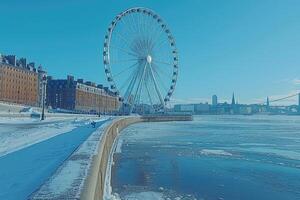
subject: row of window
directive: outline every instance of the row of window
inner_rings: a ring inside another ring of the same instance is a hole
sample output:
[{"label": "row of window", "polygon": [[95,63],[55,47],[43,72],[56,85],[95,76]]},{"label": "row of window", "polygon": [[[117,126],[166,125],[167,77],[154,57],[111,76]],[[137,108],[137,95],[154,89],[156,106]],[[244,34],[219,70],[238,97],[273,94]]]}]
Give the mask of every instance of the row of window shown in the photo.
[{"label": "row of window", "polygon": [[36,72],[27,71],[29,70],[24,70],[12,67],[5,66],[4,68],[10,70],[12,72],[16,72],[28,75],[31,75]]}]

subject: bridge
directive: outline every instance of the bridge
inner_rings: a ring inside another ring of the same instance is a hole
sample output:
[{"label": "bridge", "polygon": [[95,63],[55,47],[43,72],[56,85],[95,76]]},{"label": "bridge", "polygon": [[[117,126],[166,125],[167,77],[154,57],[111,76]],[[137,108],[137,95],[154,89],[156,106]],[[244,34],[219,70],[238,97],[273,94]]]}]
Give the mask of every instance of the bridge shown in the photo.
[{"label": "bridge", "polygon": [[[298,100],[297,104],[300,108],[300,92],[298,93],[293,94],[283,97],[282,97],[275,99],[269,99],[269,97],[267,97],[267,100],[260,103],[258,103],[258,104],[270,106],[270,103],[279,102],[281,102],[285,100],[294,98],[294,97],[298,96]],[[295,104],[296,106],[296,101]]]}]

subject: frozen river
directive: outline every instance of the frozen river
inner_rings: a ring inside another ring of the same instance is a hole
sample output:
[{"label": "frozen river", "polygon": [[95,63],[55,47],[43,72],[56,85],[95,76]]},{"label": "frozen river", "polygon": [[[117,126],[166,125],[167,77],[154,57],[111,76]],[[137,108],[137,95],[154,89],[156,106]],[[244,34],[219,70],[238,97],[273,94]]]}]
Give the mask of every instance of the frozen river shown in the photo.
[{"label": "frozen river", "polygon": [[112,181],[113,193],[123,199],[140,199],[144,200],[151,199],[177,199],[224,200],[293,200],[300,199],[300,117],[292,116],[198,116],[191,122],[143,123],[134,125],[124,130],[118,144],[117,150],[114,156],[115,163],[112,169]]}]

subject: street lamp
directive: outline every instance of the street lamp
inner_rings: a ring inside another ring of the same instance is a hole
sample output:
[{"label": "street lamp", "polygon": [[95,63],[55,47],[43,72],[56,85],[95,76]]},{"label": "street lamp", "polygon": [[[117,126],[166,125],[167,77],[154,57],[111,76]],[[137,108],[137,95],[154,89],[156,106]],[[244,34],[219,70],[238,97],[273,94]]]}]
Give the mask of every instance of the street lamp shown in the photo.
[{"label": "street lamp", "polygon": [[42,113],[41,120],[44,120],[45,118],[45,101],[46,97],[45,99],[46,93],[46,76],[45,74],[42,78],[42,82],[43,86],[42,91]]}]

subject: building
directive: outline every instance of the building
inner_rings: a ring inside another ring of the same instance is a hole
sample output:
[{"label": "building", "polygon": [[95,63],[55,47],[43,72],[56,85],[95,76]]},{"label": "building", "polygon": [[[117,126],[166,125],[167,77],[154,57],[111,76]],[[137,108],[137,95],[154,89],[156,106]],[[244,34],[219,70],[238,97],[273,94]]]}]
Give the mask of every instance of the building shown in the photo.
[{"label": "building", "polygon": [[239,109],[238,114],[245,115],[251,115],[252,113],[252,107],[247,105],[239,105]]},{"label": "building", "polygon": [[46,104],[54,109],[63,109],[70,110],[78,112],[93,113],[109,113],[116,112],[119,108],[119,101],[118,97],[111,92],[108,88],[101,85],[96,86],[96,84],[91,82],[84,82],[82,78],[75,81],[73,76],[68,76],[67,79],[53,80],[52,77],[48,77],[47,84],[47,93]]},{"label": "building", "polygon": [[178,105],[174,105],[174,111],[177,112],[189,112],[194,113],[195,110],[194,105],[195,104],[176,104]]},{"label": "building", "polygon": [[204,103],[201,103],[197,104],[180,104],[174,105],[174,111],[177,112],[186,112],[194,114],[205,114],[209,113],[210,109],[210,107],[208,103],[202,104]]},{"label": "building", "polygon": [[41,83],[40,77],[46,74],[46,72],[42,70],[37,71],[35,67],[34,68],[34,63],[27,64],[26,58],[16,59],[16,55],[8,55],[8,56],[0,54],[0,101],[10,102],[14,103],[27,105],[34,106],[41,106],[42,93],[41,86],[40,81]]},{"label": "building", "polygon": [[208,114],[210,110],[210,105],[207,103],[203,104],[205,103],[201,103],[197,104],[194,104],[194,112],[197,114]]},{"label": "building", "polygon": [[20,67],[25,68],[27,67],[26,60],[26,58],[21,58],[16,61],[16,66]]},{"label": "building", "polygon": [[13,66],[16,66],[16,56],[14,55],[3,55],[2,62]]},{"label": "building", "polygon": [[38,105],[38,74],[35,72],[22,67],[18,67],[7,63],[13,63],[15,62],[5,62],[0,63],[0,101],[10,102],[15,103],[36,106]]},{"label": "building", "polygon": [[216,95],[213,95],[212,98],[212,106],[216,106],[218,104],[218,100]]}]

